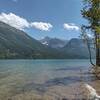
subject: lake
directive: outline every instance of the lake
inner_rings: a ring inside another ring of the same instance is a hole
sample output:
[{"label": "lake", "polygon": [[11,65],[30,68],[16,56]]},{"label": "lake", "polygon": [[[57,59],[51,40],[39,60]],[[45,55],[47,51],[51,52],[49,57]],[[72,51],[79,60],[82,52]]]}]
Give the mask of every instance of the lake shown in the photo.
[{"label": "lake", "polygon": [[80,59],[73,60],[69,59],[71,60],[0,60],[0,100],[62,100],[65,98],[70,98],[70,100],[76,97],[80,97],[80,99],[82,95],[79,93],[81,93],[80,84],[83,83],[89,83],[95,86],[96,87],[98,87],[100,83],[98,79],[97,81],[93,75],[88,73],[91,68],[91,66],[89,62],[89,60],[83,60],[85,59],[78,60]]}]

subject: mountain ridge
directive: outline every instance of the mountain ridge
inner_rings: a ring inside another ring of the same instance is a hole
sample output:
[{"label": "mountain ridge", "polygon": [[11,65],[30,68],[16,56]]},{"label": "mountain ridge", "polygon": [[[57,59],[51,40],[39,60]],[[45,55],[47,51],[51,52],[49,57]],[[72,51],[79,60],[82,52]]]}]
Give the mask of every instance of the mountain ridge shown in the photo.
[{"label": "mountain ridge", "polygon": [[[44,42],[47,43],[48,43],[48,45],[44,44],[44,45],[48,46],[52,48],[54,48],[51,43],[53,42],[51,41],[58,40],[59,41],[58,43],[57,41],[58,45],[59,43],[60,42],[61,42],[60,45],[61,43],[62,45],[62,41],[65,42],[62,46],[63,47],[59,47],[55,46],[56,47],[55,48],[65,54],[63,55],[66,55],[66,58],[73,58],[71,59],[75,58],[73,59],[77,58],[75,59],[80,58],[84,58],[88,59],[89,58],[89,54],[87,46],[82,39],[78,38],[73,38],[68,41],[68,40],[61,40],[56,38],[44,37],[46,38],[42,39],[42,42],[40,39],[40,41],[43,45]],[[95,58],[95,50],[92,49],[91,52],[93,55],[92,59],[93,58]],[[54,45],[56,45],[56,44],[55,42]]]},{"label": "mountain ridge", "polygon": [[55,50],[51,48],[49,48],[43,45],[38,41],[34,39],[28,35],[24,32],[8,25],[2,22],[0,22],[0,55],[1,55],[0,57],[3,58],[54,58],[52,57],[58,58],[56,57],[57,55],[53,53]]},{"label": "mountain ridge", "polygon": [[2,22],[0,22],[0,59],[78,59],[78,58],[82,59],[89,58],[88,50],[87,49],[85,45],[82,41],[83,40],[77,39],[72,39],[68,41],[66,39],[65,41],[55,38],[51,39],[53,38],[46,37],[46,38],[48,41],[48,45],[42,43],[45,41],[39,41],[31,37],[26,33],[23,31],[17,29],[6,24]]},{"label": "mountain ridge", "polygon": [[43,38],[44,39],[39,40],[42,44],[46,45],[52,48],[57,48],[55,49],[62,48],[66,43],[67,45],[68,40],[64,40],[56,38],[51,38],[47,36]]}]

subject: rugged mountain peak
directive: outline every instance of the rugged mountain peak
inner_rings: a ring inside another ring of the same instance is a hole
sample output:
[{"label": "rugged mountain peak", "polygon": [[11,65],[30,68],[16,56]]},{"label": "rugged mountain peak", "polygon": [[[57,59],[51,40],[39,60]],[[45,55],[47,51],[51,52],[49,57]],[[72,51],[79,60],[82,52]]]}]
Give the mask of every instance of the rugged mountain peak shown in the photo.
[{"label": "rugged mountain peak", "polygon": [[56,38],[44,37],[46,38],[44,38],[41,40],[40,41],[41,43],[48,46],[52,48],[57,48],[55,49],[60,48],[61,48],[65,46],[67,44],[67,40],[64,40]]}]

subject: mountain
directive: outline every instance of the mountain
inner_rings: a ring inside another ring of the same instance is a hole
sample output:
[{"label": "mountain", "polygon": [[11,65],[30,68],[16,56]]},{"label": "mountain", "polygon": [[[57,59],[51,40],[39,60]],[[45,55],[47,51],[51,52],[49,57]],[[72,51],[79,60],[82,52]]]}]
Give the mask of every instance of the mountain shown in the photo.
[{"label": "mountain", "polygon": [[[82,39],[74,38],[70,40],[67,44],[68,45],[65,45],[61,50],[63,53],[64,51],[66,56],[67,54],[68,58],[89,58],[89,54],[87,46],[83,41]],[[95,56],[95,50],[91,49],[91,52],[94,59]]]},{"label": "mountain", "polygon": [[[31,37],[23,31],[17,29],[6,24],[2,22],[0,22],[0,59],[8,59],[12,58],[15,59],[31,59],[29,58],[38,59],[52,59],[50,58],[58,59],[62,59],[66,58],[71,59],[85,58],[89,58],[89,55],[88,50],[86,46],[81,39],[78,39],[74,38],[68,41],[61,40],[56,38],[52,38],[46,37],[42,40],[41,41],[35,40],[35,39]],[[95,54],[93,50],[92,49],[92,52],[93,58]]]},{"label": "mountain", "polygon": [[67,43],[68,41],[67,40],[63,40],[56,38],[44,37],[46,38],[41,39],[40,42],[44,45],[48,46],[52,48],[56,48],[56,49],[64,47]]},{"label": "mountain", "polygon": [[0,58],[35,58],[33,59],[38,58],[56,58],[60,57],[58,55],[59,52],[51,48],[45,46],[38,41],[34,39],[28,35],[24,32],[8,25],[2,22],[0,22]]},{"label": "mountain", "polygon": [[[89,54],[87,46],[83,41],[82,39],[76,38],[72,38],[72,39],[68,41],[69,40],[63,40],[55,38],[46,37],[43,39],[39,41],[42,43],[42,44],[47,46],[48,47],[54,48],[60,51],[60,53],[58,54],[60,54],[62,58],[75,59],[82,59],[85,58],[83,59],[87,58],[85,59],[89,58]],[[91,49],[92,56],[94,59],[95,55],[95,50]]]}]

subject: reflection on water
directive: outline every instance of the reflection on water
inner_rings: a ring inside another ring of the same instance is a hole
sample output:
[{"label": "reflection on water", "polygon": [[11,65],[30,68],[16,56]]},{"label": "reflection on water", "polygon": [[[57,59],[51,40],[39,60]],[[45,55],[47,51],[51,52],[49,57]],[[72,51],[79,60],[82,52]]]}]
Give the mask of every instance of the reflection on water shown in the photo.
[{"label": "reflection on water", "polygon": [[[89,60],[0,60],[0,100],[7,100],[13,98],[13,100],[63,100],[63,99],[67,100],[66,98],[74,98],[77,96],[81,98],[80,90],[81,91],[80,83],[84,82],[85,83],[89,83],[97,87],[97,84],[99,88],[99,80],[96,80],[94,76],[90,73],[88,71],[91,66],[90,65]],[[100,91],[97,88],[98,92]],[[76,93],[77,90],[77,94]]]}]

